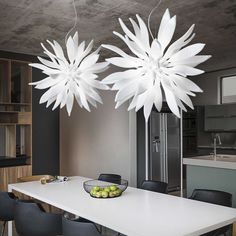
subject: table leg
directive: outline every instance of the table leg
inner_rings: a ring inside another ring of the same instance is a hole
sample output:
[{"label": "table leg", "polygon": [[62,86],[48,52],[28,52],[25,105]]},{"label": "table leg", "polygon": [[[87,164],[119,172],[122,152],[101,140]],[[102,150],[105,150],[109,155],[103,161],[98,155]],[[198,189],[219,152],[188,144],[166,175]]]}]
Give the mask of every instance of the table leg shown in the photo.
[{"label": "table leg", "polygon": [[[12,221],[8,221],[8,236],[13,236],[12,231]],[[12,189],[9,185],[8,188],[8,192],[12,192]]]},{"label": "table leg", "polygon": [[13,235],[12,232],[12,221],[8,221],[8,236],[12,236]]}]

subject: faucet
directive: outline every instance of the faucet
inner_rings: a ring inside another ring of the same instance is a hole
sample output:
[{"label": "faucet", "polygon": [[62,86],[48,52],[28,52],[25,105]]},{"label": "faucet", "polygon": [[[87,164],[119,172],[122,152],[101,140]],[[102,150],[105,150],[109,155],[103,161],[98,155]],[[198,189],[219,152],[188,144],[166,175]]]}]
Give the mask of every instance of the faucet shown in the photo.
[{"label": "faucet", "polygon": [[214,148],[213,152],[214,158],[215,160],[217,156],[217,141],[218,139],[218,144],[221,145],[222,144],[220,136],[220,134],[216,133],[213,140],[214,140],[213,146]]}]

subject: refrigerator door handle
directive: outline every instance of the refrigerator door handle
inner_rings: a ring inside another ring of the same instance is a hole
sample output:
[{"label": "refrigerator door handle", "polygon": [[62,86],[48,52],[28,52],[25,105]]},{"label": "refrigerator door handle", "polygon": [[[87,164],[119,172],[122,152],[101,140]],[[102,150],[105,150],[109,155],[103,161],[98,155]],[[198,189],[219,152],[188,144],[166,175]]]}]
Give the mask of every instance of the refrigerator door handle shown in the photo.
[{"label": "refrigerator door handle", "polygon": [[166,150],[165,145],[166,141],[165,136],[165,114],[163,113],[161,113],[161,122],[162,138],[162,149],[163,151],[162,156],[161,160],[162,158],[162,164],[163,172],[162,181],[166,182],[166,159],[165,161],[166,154]]},{"label": "refrigerator door handle", "polygon": [[164,114],[165,118],[164,119],[164,124],[165,140],[165,171],[166,177],[165,175],[165,180],[168,184],[168,142],[167,127],[167,114]]},{"label": "refrigerator door handle", "polygon": [[154,152],[158,153],[159,151],[160,140],[159,137],[157,138],[156,139],[152,141],[153,147],[153,152]]}]

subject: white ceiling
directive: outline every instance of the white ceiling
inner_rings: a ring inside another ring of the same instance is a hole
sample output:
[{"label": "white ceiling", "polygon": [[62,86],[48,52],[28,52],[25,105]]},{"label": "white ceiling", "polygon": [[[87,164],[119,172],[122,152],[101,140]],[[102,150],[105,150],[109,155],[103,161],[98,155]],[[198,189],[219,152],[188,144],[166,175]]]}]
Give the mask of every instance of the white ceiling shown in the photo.
[{"label": "white ceiling", "polygon": [[[74,14],[72,0],[0,0],[0,50],[4,50],[39,55],[42,51],[39,42],[43,42],[47,39],[55,39],[62,43],[66,34],[73,24]],[[152,23],[153,29],[159,25],[160,18],[167,7],[171,10],[171,14],[177,14],[177,21],[176,38],[184,33],[192,23],[196,23],[196,30],[197,36],[195,41],[199,42],[203,42],[207,44],[204,53],[213,55],[213,58],[206,63],[204,67],[210,70],[236,66],[236,0],[163,0],[159,8],[154,14],[152,18]],[[121,41],[112,35],[112,30],[121,31],[118,22],[118,17],[121,17],[127,23],[129,17],[135,17],[136,12],[146,20],[151,9],[156,5],[158,1],[150,0],[75,0],[79,18],[77,27],[81,39],[90,39],[94,38],[97,46],[103,42],[121,45],[123,45]]]}]

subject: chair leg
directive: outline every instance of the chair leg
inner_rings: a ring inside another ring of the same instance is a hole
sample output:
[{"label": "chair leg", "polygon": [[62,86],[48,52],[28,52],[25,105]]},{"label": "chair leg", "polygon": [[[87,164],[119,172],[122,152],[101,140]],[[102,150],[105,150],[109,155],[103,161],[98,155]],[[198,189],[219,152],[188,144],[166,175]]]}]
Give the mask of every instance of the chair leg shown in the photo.
[{"label": "chair leg", "polygon": [[4,221],[2,230],[1,235],[2,236],[4,236],[5,229],[6,225],[6,221]]}]

